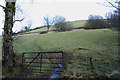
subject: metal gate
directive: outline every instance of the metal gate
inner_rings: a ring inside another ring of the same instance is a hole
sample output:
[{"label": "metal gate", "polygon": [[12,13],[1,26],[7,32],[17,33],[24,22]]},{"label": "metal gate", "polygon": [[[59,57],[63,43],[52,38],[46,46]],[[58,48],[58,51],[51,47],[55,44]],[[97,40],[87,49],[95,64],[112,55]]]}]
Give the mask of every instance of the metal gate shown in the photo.
[{"label": "metal gate", "polygon": [[27,52],[22,54],[22,65],[26,66],[23,68],[22,69],[23,71],[27,69],[31,70],[33,73],[46,73],[61,74],[59,73],[63,72],[64,68],[64,59],[63,52],[62,51],[58,52]]}]

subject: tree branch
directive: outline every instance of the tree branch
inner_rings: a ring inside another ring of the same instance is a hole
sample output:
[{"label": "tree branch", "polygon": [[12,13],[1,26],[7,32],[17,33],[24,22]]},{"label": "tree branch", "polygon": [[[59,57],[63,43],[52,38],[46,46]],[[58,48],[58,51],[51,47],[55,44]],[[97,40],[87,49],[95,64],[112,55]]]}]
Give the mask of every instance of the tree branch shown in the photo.
[{"label": "tree branch", "polygon": [[12,23],[18,22],[19,21],[20,22],[24,20],[25,19],[20,19],[22,20],[16,20]]},{"label": "tree branch", "polygon": [[120,10],[119,8],[113,5],[110,1],[106,0],[111,6],[119,10]]},{"label": "tree branch", "polygon": [[96,3],[106,7],[113,7],[109,5],[110,6],[97,2],[99,3]]},{"label": "tree branch", "polygon": [[1,7],[4,9],[7,8],[1,5],[0,6]]}]

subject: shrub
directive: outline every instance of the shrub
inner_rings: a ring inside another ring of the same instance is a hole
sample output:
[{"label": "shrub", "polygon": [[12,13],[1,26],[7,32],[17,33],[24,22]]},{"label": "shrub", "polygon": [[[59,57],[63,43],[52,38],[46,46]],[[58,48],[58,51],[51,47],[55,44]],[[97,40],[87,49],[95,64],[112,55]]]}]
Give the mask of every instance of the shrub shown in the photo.
[{"label": "shrub", "polygon": [[86,23],[84,28],[87,29],[97,29],[106,28],[106,23],[103,18],[103,17],[95,15],[90,15],[88,18],[88,19],[87,23]]},{"label": "shrub", "polygon": [[117,10],[113,11],[108,13],[107,12],[105,16],[107,19],[107,23],[109,27],[119,29],[120,30],[118,26],[119,26],[119,15],[120,15],[118,11]]},{"label": "shrub", "polygon": [[48,33],[48,31],[42,31],[38,34],[44,34]]},{"label": "shrub", "polygon": [[70,23],[66,23],[66,21],[65,17],[61,16],[57,16],[55,17],[54,18],[54,22],[56,30],[57,31],[61,32],[65,31],[69,31],[73,29],[71,24]]},{"label": "shrub", "polygon": [[60,24],[57,24],[55,25],[56,31],[62,32],[67,31],[71,31],[73,29],[71,25],[68,23],[64,23]]}]

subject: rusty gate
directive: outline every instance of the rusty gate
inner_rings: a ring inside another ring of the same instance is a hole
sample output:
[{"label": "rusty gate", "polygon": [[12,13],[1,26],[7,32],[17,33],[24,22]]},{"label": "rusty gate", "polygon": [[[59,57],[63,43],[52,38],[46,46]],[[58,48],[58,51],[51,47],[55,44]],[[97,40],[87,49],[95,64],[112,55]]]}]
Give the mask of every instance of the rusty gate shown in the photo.
[{"label": "rusty gate", "polygon": [[59,52],[27,52],[22,54],[22,65],[24,65],[24,67],[22,69],[23,71],[27,69],[31,70],[33,73],[47,73],[45,72],[50,73],[55,73],[53,74],[57,73],[61,74],[59,73],[63,72],[64,68],[64,59],[63,52],[61,51]]}]

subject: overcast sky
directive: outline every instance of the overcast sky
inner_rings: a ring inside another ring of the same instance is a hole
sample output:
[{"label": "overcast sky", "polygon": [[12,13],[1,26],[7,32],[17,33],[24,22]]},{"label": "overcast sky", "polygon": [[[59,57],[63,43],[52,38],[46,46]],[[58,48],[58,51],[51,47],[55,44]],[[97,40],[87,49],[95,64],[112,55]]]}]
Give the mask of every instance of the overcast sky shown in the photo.
[{"label": "overcast sky", "polygon": [[[16,14],[15,18],[17,19],[21,19],[23,18],[25,19],[21,22],[17,22],[14,24],[13,31],[17,31],[21,30],[23,26],[28,26],[26,25],[31,24],[32,26],[32,28],[39,27],[37,26],[42,26],[43,24],[43,17],[47,15],[51,17],[53,17],[57,15],[64,16],[67,20],[67,21],[84,20],[88,19],[88,16],[92,14],[97,15],[103,16],[104,18],[105,14],[106,13],[114,9],[112,8],[103,6],[103,5],[98,4],[98,2],[101,3],[105,2],[105,0],[17,0],[17,4],[16,6],[18,7],[16,11],[17,11]],[[4,25],[4,13],[1,7],[0,10],[0,35],[1,35],[3,30],[2,29]],[[0,2],[1,5],[5,5],[5,1],[3,0],[1,1]]]}]

